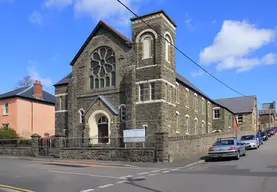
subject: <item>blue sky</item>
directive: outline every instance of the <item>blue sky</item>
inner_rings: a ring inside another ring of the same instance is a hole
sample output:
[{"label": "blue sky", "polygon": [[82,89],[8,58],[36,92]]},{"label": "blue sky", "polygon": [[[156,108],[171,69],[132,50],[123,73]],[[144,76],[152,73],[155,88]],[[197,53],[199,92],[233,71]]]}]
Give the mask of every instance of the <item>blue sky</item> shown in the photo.
[{"label": "blue sky", "polygon": [[[175,0],[122,0],[138,14],[143,14],[161,9],[164,9],[177,25],[176,46],[217,77],[232,87],[246,95],[257,95],[260,103],[277,100],[276,78],[277,70],[277,60],[276,19],[277,15],[276,8],[277,3],[273,1],[252,1],[248,0],[242,1],[235,0],[231,1]],[[2,68],[0,94],[16,87],[17,83],[22,77],[29,75],[42,81],[45,89],[52,93],[54,92],[53,84],[70,72],[71,68],[69,64],[79,49],[100,19],[104,20],[130,38],[131,32],[130,13],[114,0],[28,0],[28,4],[21,0],[0,0],[0,18],[1,32],[0,41],[1,45],[0,60]],[[237,94],[222,85],[203,72],[180,54],[177,52],[177,70],[208,95],[212,98],[218,98],[238,96]]]}]

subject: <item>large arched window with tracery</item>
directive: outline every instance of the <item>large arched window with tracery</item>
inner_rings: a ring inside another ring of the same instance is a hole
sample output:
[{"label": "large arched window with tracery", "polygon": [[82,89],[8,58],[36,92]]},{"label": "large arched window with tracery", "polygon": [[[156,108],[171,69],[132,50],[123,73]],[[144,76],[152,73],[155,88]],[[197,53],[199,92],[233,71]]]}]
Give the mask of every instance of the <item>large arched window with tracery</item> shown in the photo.
[{"label": "large arched window with tracery", "polygon": [[105,46],[97,48],[92,54],[91,57],[91,63],[90,84],[90,88],[93,89],[97,89],[102,88],[115,86],[115,80],[116,82],[115,73],[115,62],[116,60],[114,51],[109,47]]}]

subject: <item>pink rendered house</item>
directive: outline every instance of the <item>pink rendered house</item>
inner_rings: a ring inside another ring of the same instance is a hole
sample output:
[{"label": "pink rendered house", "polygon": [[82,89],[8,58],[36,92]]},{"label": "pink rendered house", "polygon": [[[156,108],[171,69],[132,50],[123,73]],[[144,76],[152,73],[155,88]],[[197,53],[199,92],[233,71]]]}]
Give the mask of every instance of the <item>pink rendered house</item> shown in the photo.
[{"label": "pink rendered house", "polygon": [[9,92],[0,95],[0,126],[7,126],[16,130],[19,135],[24,138],[29,138],[32,134],[36,133],[44,137],[44,133],[48,133],[53,136],[55,132],[55,96],[47,92],[42,89],[42,85],[40,81],[35,81],[33,86],[19,88]]}]

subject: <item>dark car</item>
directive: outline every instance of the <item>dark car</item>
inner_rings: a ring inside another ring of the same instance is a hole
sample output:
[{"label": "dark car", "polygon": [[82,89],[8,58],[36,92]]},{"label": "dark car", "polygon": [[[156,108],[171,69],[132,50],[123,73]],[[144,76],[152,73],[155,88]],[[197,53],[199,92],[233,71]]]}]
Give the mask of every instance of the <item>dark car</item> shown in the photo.
[{"label": "dark car", "polygon": [[263,139],[263,141],[267,141],[268,139],[268,135],[266,131],[264,131],[260,133]]},{"label": "dark car", "polygon": [[267,133],[268,137],[271,137],[270,130],[269,129],[265,131]]}]

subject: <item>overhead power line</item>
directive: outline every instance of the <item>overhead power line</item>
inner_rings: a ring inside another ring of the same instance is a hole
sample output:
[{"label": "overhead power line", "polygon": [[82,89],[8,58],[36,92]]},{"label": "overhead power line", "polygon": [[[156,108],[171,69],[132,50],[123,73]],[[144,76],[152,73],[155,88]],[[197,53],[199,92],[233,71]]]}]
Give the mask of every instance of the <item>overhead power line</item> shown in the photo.
[{"label": "overhead power line", "polygon": [[245,95],[228,85],[221,80],[219,79],[209,72],[195,61],[181,50],[172,43],[166,39],[163,35],[159,33],[151,26],[147,23],[134,12],[126,5],[122,2],[120,0],[116,0],[123,6],[136,17],[140,19],[140,20],[150,28],[155,31],[158,35],[159,36],[166,41],[190,61],[205,72],[213,78],[219,82],[226,87],[238,94],[243,96],[247,96]]}]

